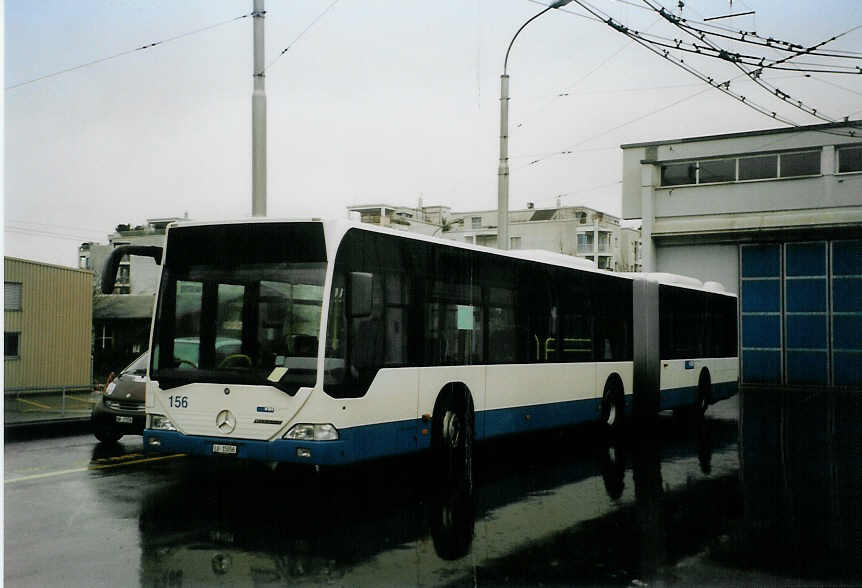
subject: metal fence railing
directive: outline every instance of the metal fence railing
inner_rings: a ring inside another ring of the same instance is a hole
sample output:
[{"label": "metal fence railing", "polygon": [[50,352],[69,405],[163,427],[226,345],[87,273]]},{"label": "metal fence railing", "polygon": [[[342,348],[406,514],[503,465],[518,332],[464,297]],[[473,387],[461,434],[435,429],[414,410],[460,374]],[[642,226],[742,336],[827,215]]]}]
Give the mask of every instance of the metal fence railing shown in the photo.
[{"label": "metal fence railing", "polygon": [[52,386],[50,387],[10,387],[4,388],[4,424],[9,425],[45,421],[69,419],[80,419],[89,417],[93,406],[98,397],[98,390],[92,386]]}]

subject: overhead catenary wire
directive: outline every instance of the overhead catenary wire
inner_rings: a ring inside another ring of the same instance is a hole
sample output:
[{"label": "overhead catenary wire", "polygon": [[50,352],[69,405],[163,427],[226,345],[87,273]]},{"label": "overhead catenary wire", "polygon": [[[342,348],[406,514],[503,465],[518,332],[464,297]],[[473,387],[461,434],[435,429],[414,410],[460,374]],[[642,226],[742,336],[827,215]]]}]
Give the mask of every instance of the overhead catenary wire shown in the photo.
[{"label": "overhead catenary wire", "polygon": [[[794,54],[781,59],[772,61],[771,64],[779,64],[802,55],[811,55],[845,59],[862,59],[862,56],[850,55],[843,55],[818,51],[819,48],[859,29],[861,24],[808,47],[796,43],[784,42],[777,42],[770,37],[763,46],[778,50],[782,50]],[[676,16],[671,13],[664,7],[649,0],[642,0],[648,7],[672,24],[695,38],[708,43],[713,47],[712,43],[707,40],[707,36],[716,36],[716,34],[690,26],[687,20]],[[730,39],[739,42],[745,42],[745,39]]]},{"label": "overhead catenary wire", "polygon": [[707,87],[687,96],[629,120],[613,127],[587,137],[583,139],[566,149],[555,152],[549,156],[537,159],[526,164],[516,169],[521,169],[535,165],[551,159],[571,155],[577,153],[576,148],[596,138],[624,127],[635,123],[673,107],[678,105],[686,101],[701,95],[710,89]]},{"label": "overhead catenary wire", "polygon": [[214,29],[225,25],[248,17],[252,13],[248,13],[171,37],[139,46],[135,48],[107,56],[74,66],[43,75],[24,81],[13,84],[4,88],[7,91],[67,73],[92,66],[124,56],[154,48],[177,40]]},{"label": "overhead catenary wire", "polygon": [[[837,122],[837,118],[818,113],[817,109],[792,96],[773,85],[761,79],[764,64],[757,66],[752,70],[746,69],[741,61],[727,56],[727,52],[715,45],[702,34],[697,34],[688,30],[680,23],[680,19],[671,14],[662,6],[654,3],[650,0],[641,0],[648,6],[667,20],[688,34],[706,43],[713,49],[721,52],[721,57],[729,61],[759,86],[793,107],[803,111],[814,117],[827,122]],[[771,63],[770,67],[786,62],[795,57],[806,54],[807,49],[803,49],[791,55]],[[860,27],[855,27],[848,31],[816,44],[809,49],[813,50]]]},{"label": "overhead catenary wire", "polygon": [[33,229],[21,228],[7,225],[3,228],[6,232],[10,232],[33,236],[41,236],[70,241],[92,241],[91,235],[80,233],[59,232],[55,231]]},{"label": "overhead catenary wire", "polygon": [[33,226],[33,228],[41,230],[42,227],[53,230],[54,229],[68,229],[76,231],[80,230],[88,232],[102,233],[105,229],[99,229],[91,227],[87,227],[64,225],[17,219],[5,218],[5,224],[10,225],[21,225],[25,226],[29,225]]},{"label": "overhead catenary wire", "polygon": [[[720,83],[712,77],[701,72],[683,60],[671,55],[669,50],[659,50],[646,41],[628,33],[629,29],[611,18],[582,0],[573,1],[612,28],[634,39],[641,45],[652,52],[691,74],[718,90],[732,97],[752,109],[770,118],[784,123],[789,126],[797,127],[803,126],[771,109],[761,105],[730,89],[731,79]],[[821,129],[820,132],[844,136],[856,136],[857,132],[852,130],[845,133]]]},{"label": "overhead catenary wire", "polygon": [[701,45],[679,39],[672,39],[644,32],[631,30],[631,33],[655,45],[667,48],[721,59],[725,61],[749,65],[761,70],[766,69],[772,69],[786,71],[797,71],[807,73],[828,73],[846,75],[862,75],[862,67],[854,65],[830,64],[794,61],[796,65],[810,66],[808,67],[781,66],[786,60],[772,60],[768,61],[762,56],[729,51],[724,48],[711,45]]},{"label": "overhead catenary wire", "polygon": [[[748,31],[740,29],[734,29],[711,23],[696,21],[690,19],[680,18],[681,22],[687,27],[697,32],[738,42],[763,46],[780,51],[797,51],[806,48],[801,44],[783,40],[770,36],[766,37],[754,31]],[[850,58],[858,58],[862,55],[862,51],[856,51],[834,48],[828,51],[818,51],[812,54],[829,57]],[[853,31],[847,31],[838,36],[843,36]],[[705,30],[710,28],[720,32]],[[647,10],[651,8],[643,7]]]},{"label": "overhead catenary wire", "polygon": [[324,10],[307,25],[303,31],[288,44],[268,65],[266,65],[262,73],[267,71],[286,53],[313,27],[340,1],[338,0],[333,0]]}]

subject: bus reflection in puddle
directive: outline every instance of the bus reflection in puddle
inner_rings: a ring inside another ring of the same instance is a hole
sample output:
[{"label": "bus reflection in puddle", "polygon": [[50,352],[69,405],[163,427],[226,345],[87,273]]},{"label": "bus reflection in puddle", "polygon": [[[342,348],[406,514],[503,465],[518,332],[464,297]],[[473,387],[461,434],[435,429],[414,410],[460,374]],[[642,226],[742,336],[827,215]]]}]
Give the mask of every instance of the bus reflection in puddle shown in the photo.
[{"label": "bus reflection in puddle", "polygon": [[[467,484],[435,490],[426,460],[416,458],[316,474],[291,470],[273,473],[248,463],[226,468],[195,462],[183,464],[177,482],[145,498],[139,520],[142,546],[141,584],[151,586],[270,583],[429,584],[473,583],[477,576],[493,584],[512,578],[530,584],[544,579],[617,583],[654,575],[659,568],[693,547],[654,550],[665,534],[668,495],[675,508],[694,512],[703,505],[689,504],[685,496],[700,485],[719,485],[695,492],[698,500],[713,500],[710,492],[726,493],[727,480],[735,481],[736,422],[709,421],[711,432],[699,435],[662,423],[662,439],[649,443],[623,441],[612,445],[599,442],[592,427],[480,445],[481,463],[472,494]],[[726,456],[710,477],[704,474],[702,454]],[[547,452],[548,442],[565,450]],[[716,446],[705,451],[698,439]]]}]

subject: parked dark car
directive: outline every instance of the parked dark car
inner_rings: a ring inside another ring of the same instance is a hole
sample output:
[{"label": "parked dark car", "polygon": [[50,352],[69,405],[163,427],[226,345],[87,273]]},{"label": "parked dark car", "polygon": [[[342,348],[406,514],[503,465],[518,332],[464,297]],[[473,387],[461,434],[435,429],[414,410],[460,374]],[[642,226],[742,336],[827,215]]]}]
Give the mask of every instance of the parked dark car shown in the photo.
[{"label": "parked dark car", "polygon": [[142,435],[145,424],[145,379],[149,357],[148,352],[138,357],[117,376],[109,379],[102,394],[93,409],[91,418],[94,435],[100,442],[107,443],[117,442],[124,434]]}]

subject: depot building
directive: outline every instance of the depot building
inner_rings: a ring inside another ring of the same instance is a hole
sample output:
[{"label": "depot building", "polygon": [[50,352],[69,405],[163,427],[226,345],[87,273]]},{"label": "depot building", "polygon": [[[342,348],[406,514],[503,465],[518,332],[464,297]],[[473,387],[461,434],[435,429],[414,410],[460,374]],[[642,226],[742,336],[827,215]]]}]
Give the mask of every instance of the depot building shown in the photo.
[{"label": "depot building", "polygon": [[745,383],[844,386],[862,386],[862,241],[862,121],[847,122],[658,141],[623,145],[623,219],[642,219],[642,254],[644,271],[672,272],[720,282],[739,295],[740,375]]}]

